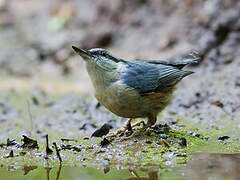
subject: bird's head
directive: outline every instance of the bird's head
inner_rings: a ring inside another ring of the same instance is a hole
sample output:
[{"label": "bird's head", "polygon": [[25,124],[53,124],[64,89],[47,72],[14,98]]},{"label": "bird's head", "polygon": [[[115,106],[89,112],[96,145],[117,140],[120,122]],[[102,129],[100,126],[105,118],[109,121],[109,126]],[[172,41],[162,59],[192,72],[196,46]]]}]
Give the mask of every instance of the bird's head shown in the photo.
[{"label": "bird's head", "polygon": [[119,59],[110,54],[107,50],[99,48],[96,48],[88,50],[84,50],[80,48],[78,48],[74,46],[72,46],[73,50],[78,54],[86,61],[92,63],[97,63],[98,61],[102,62],[107,63],[110,61],[119,62]]}]

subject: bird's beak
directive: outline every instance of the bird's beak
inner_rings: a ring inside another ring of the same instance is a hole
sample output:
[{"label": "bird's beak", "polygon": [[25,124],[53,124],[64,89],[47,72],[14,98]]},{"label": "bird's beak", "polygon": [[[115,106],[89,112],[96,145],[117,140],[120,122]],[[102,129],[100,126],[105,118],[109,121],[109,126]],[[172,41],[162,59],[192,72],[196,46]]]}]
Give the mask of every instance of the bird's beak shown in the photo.
[{"label": "bird's beak", "polygon": [[91,58],[92,54],[88,51],[78,48],[74,46],[72,46],[73,50],[78,54],[85,60],[87,60]]}]

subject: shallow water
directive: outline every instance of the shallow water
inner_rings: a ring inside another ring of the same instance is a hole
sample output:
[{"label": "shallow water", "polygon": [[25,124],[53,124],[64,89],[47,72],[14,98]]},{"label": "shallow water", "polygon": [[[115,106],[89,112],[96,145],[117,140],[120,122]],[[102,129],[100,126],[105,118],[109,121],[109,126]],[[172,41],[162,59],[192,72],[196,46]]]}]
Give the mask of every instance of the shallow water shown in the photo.
[{"label": "shallow water", "polygon": [[206,153],[201,153],[199,154],[193,154],[193,160],[176,168],[171,166],[163,168],[159,167],[140,168],[134,169],[128,169],[123,167],[117,166],[111,166],[97,168],[89,167],[72,167],[60,166],[51,168],[34,166],[25,166],[21,168],[16,169],[12,166],[5,167],[4,165],[0,168],[1,180],[12,180],[19,179],[17,180],[26,179],[30,180],[35,179],[49,179],[53,180],[64,179],[95,180],[139,180],[147,180],[170,179],[221,179],[225,180],[238,179],[240,178],[240,154],[218,154],[214,153],[210,154]]}]

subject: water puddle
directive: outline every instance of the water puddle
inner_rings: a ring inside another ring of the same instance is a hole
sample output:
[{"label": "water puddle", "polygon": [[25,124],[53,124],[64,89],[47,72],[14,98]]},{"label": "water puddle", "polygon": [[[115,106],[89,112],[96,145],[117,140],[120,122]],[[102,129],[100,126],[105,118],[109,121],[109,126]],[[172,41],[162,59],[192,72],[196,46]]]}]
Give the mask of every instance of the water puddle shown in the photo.
[{"label": "water puddle", "polygon": [[240,179],[240,153],[232,154],[202,153],[192,154],[193,160],[189,162],[178,167],[164,167],[158,166],[146,167],[142,168],[140,167],[135,169],[122,167],[117,165],[113,166],[108,166],[96,168],[90,167],[72,167],[61,165],[57,167],[53,167],[31,166],[26,166],[19,168],[13,166],[9,166],[1,165],[0,172],[1,176],[0,180],[12,180],[19,179],[17,180],[25,179],[29,180],[36,179],[44,179],[51,180],[68,179],[91,180],[147,180],[170,179]]}]

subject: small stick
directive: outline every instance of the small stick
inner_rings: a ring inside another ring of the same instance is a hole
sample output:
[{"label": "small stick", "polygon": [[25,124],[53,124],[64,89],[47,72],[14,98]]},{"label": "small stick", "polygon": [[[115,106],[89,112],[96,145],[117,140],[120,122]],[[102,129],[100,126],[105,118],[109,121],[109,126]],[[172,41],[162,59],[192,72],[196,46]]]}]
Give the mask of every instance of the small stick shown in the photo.
[{"label": "small stick", "polygon": [[60,152],[57,146],[56,142],[53,142],[53,144],[55,147],[56,153],[59,159],[60,163],[62,162],[61,155],[60,157]]},{"label": "small stick", "polygon": [[59,180],[61,170],[62,166],[61,162],[60,164],[57,172],[57,175],[56,180]]},{"label": "small stick", "polygon": [[77,142],[77,140],[73,139],[61,138],[61,141],[68,141],[66,142],[71,141]]},{"label": "small stick", "polygon": [[48,133],[46,136],[46,153],[47,155],[51,155],[53,153],[52,149],[49,148]]},{"label": "small stick", "polygon": [[161,139],[161,142],[167,147],[171,147],[170,143],[164,139]]}]

